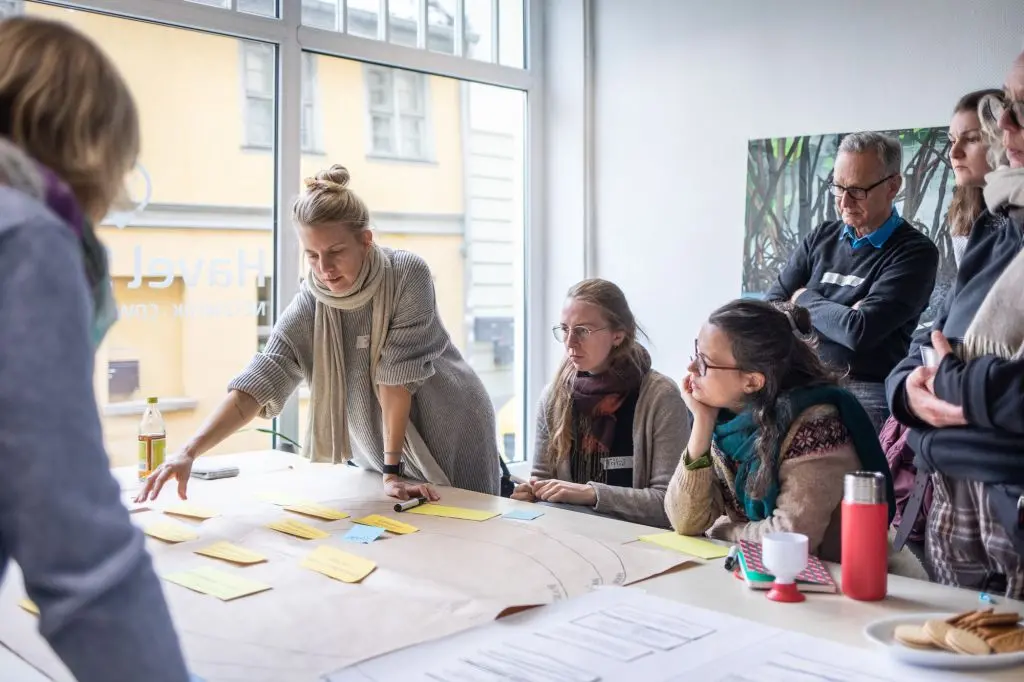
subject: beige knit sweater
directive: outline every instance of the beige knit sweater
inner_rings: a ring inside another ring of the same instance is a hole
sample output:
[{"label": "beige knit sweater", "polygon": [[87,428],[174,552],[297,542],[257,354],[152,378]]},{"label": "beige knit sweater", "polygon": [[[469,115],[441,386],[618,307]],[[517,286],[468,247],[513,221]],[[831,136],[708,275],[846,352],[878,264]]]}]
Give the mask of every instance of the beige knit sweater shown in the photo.
[{"label": "beige knit sweater", "polygon": [[859,469],[860,463],[851,438],[833,405],[819,405],[807,409],[793,423],[782,444],[777,506],[771,518],[755,522],[747,519],[735,496],[734,475],[724,455],[716,448],[712,447],[712,466],[699,469],[690,469],[686,466],[692,459],[685,452],[669,484],[666,494],[666,512],[674,529],[682,535],[701,535],[732,542],[742,539],[758,541],[768,532],[795,532],[808,535],[810,552],[828,561],[840,561],[841,532],[840,519],[844,474]]},{"label": "beige knit sweater", "polygon": [[[666,487],[689,438],[689,428],[685,405],[675,382],[652,369],[642,382],[635,412],[633,427],[633,487],[615,486],[597,482],[574,481],[578,483],[589,483],[595,490],[597,501],[594,510],[626,521],[664,528],[668,527],[664,497]],[[547,416],[550,394],[549,386],[543,394],[538,410],[536,439],[532,471],[533,478],[572,481],[568,458],[556,463],[547,455],[550,436]]]}]

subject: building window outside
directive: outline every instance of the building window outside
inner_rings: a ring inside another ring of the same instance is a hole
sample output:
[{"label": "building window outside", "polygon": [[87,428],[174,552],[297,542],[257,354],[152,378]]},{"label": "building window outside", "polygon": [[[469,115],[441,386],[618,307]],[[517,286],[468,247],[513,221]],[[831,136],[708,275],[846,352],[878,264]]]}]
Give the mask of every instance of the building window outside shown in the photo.
[{"label": "building window outside", "polygon": [[270,149],[273,145],[275,132],[274,128],[275,114],[274,110],[275,92],[275,51],[272,45],[248,41],[243,41],[243,74],[245,90],[245,144],[249,147]]},{"label": "building window outside", "polygon": [[317,153],[322,153],[324,149],[322,139],[322,125],[320,114],[317,72],[318,64],[318,55],[307,52],[302,52],[302,72],[301,95],[302,99],[301,136],[301,147],[304,152]]},{"label": "building window outside", "polygon": [[276,0],[238,0],[237,5],[238,11],[263,16],[273,17],[277,16]]},{"label": "building window outside", "polygon": [[366,66],[366,77],[368,89],[370,128],[370,155],[413,160],[429,160],[430,153],[427,142],[427,94],[426,77],[421,73],[376,66]]},{"label": "building window outside", "polygon": [[13,16],[23,14],[23,9],[21,0],[0,0],[0,18]]},{"label": "building window outside", "polygon": [[338,29],[337,5],[336,0],[303,0],[301,20],[303,25],[332,31]]},{"label": "building window outside", "polygon": [[[275,55],[273,46],[262,43],[243,41],[243,64],[245,87],[245,115],[246,147],[271,149],[274,138],[274,127]],[[301,139],[302,150],[306,152],[322,152],[317,81],[317,54],[302,52],[302,96]]]}]

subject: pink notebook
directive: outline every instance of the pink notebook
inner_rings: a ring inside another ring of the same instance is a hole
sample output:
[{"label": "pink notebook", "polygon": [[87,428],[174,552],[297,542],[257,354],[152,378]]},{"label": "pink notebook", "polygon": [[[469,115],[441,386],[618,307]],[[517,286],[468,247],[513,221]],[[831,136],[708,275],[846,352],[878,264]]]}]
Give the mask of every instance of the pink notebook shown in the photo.
[{"label": "pink notebook", "polygon": [[[819,591],[837,592],[838,588],[825,564],[817,556],[809,556],[807,567],[796,577],[797,583],[805,583],[801,587],[815,588]],[[764,567],[762,560],[762,550],[761,543],[744,540],[739,542],[746,570],[766,577],[770,575],[769,571]]]}]

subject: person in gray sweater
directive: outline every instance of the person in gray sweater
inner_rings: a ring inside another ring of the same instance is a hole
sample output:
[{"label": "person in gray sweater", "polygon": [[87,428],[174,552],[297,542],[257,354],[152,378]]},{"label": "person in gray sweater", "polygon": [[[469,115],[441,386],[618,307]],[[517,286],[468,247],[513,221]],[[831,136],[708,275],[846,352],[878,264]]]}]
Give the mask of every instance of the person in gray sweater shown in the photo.
[{"label": "person in gray sweater", "polygon": [[337,164],[306,181],[306,190],[294,203],[293,218],[310,267],[300,291],[276,323],[266,347],[229,385],[229,395],[189,444],[150,475],[138,499],[155,498],[166,481],[177,478],[179,495],[184,499],[193,460],[257,416],[274,418],[303,380],[309,384],[311,395],[304,454],[314,462],[345,463],[349,461],[382,474],[384,493],[402,500],[417,496],[440,499],[433,485],[455,487],[491,494],[498,492],[500,478],[495,413],[484,385],[453,344],[438,314],[431,272],[423,259],[413,253],[378,246],[374,241],[367,205],[348,186],[349,172]]},{"label": "person in gray sweater", "polygon": [[667,377],[651,369],[650,353],[637,342],[638,326],[621,289],[613,283],[602,279],[587,279],[570,288],[560,324],[552,328],[556,339],[564,344],[566,354],[555,380],[545,390],[538,409],[537,436],[530,481],[517,485],[512,499],[569,505],[632,522],[665,528],[670,527],[664,506],[665,491],[689,437],[689,421],[679,388]]},{"label": "person in gray sweater", "polygon": [[140,530],[132,524],[109,469],[93,387],[94,349],[116,317],[105,254],[90,223],[103,217],[135,159],[140,141],[136,107],[117,71],[93,43],[70,27],[38,19],[18,18],[0,22],[0,464],[0,582],[11,559],[18,564],[28,596],[39,607],[39,631],[79,682],[186,682],[189,678],[165,600]]}]

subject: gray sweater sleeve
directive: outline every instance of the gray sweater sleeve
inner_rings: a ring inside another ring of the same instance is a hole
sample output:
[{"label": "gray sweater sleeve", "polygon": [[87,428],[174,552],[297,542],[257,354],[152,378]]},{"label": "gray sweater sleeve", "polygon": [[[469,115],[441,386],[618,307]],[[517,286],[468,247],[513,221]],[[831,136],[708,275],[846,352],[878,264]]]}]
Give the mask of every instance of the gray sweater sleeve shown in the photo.
[{"label": "gray sweater sleeve", "polygon": [[246,369],[229,383],[228,390],[238,390],[251,396],[260,406],[259,417],[266,419],[274,418],[279,415],[288,399],[305,377],[308,381],[312,363],[312,344],[315,322],[315,304],[310,294],[303,288],[286,308],[275,325],[263,351],[255,355]]},{"label": "gray sweater sleeve", "polygon": [[120,499],[120,488],[109,471],[93,387],[93,351],[88,330],[90,307],[79,248],[72,233],[32,201],[1,189],[7,221],[18,224],[0,228],[0,453],[4,473],[0,478],[0,572],[8,556],[20,565],[28,595],[40,609],[39,631],[79,682],[109,682],[117,680],[146,680],[150,682],[186,682],[188,676],[171,618],[141,532],[134,527]]}]

